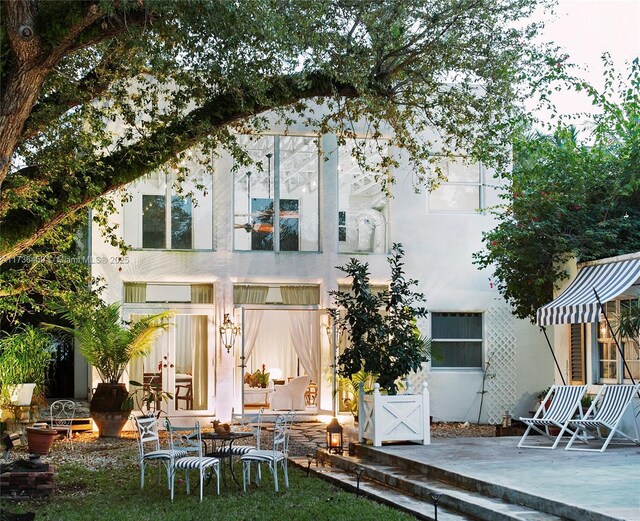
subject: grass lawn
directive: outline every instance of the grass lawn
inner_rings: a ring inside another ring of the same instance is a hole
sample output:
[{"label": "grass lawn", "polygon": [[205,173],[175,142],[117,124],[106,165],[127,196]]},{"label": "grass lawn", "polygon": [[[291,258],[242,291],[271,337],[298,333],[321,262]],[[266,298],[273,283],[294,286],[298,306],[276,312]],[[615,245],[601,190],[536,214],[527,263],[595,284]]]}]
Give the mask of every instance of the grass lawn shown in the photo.
[{"label": "grass lawn", "polygon": [[[246,495],[232,482],[225,488],[222,484],[220,497],[215,494],[215,481],[205,488],[203,503],[199,502],[196,472],[191,473],[192,494],[187,496],[182,472],[176,475],[175,501],[171,504],[166,484],[166,475],[158,484],[158,471],[152,466],[147,467],[145,490],[140,489],[140,471],[132,451],[123,459],[123,453],[117,454],[114,466],[91,470],[76,463],[57,464],[55,474],[55,490],[50,498],[20,501],[3,499],[0,508],[3,512],[36,512],[36,520],[118,521],[122,520],[139,521],[173,520],[180,521],[223,520],[278,520],[314,521],[337,520],[373,520],[378,521],[415,519],[408,515],[339,489],[315,477],[306,477],[305,472],[293,466],[289,466],[290,488],[286,489],[280,476],[281,491],[276,495],[268,468],[263,468],[263,480],[258,488],[253,483]],[[239,466],[235,473],[241,480],[241,470]]]}]

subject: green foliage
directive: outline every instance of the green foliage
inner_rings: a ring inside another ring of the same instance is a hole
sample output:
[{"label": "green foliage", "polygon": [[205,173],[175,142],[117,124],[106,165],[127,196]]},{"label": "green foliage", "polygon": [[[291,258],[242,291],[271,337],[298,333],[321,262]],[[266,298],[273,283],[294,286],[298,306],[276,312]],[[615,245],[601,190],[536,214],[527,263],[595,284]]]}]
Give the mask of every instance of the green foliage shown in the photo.
[{"label": "green foliage", "polygon": [[616,335],[634,342],[638,345],[640,341],[640,297],[638,300],[632,301],[622,307],[619,314],[613,318],[612,325]]},{"label": "green foliage", "polygon": [[128,395],[121,405],[121,410],[128,411],[135,409],[147,414],[152,413],[158,418],[163,411],[161,410],[162,403],[174,398],[174,394],[164,390],[161,383],[154,383],[146,384],[131,380],[129,382],[130,390]]},{"label": "green foliage", "polygon": [[[505,164],[509,158],[507,145],[520,104],[534,90],[546,90],[545,78],[558,78],[556,51],[551,45],[533,45],[540,25],[526,21],[537,7],[553,5],[553,0],[495,0],[491,2],[453,2],[449,0],[399,0],[392,2],[321,2],[310,0],[239,2],[192,0],[187,3],[160,0],[104,2],[40,0],[34,15],[33,57],[10,36],[12,16],[0,16],[0,84],[17,86],[3,91],[2,106],[20,105],[14,119],[0,126],[4,162],[0,164],[0,219],[7,224],[0,239],[0,263],[19,253],[87,205],[100,204],[105,212],[112,208],[97,199],[158,168],[175,169],[184,177],[187,169],[181,163],[188,149],[200,145],[204,151],[190,168],[211,172],[210,152],[220,145],[238,159],[242,158],[232,131],[263,130],[268,121],[261,114],[275,109],[282,124],[288,124],[297,119],[319,134],[333,129],[340,137],[353,135],[352,121],[363,121],[370,129],[370,137],[379,138],[384,131],[392,136],[390,144],[408,151],[409,171],[417,188],[438,182],[430,175],[425,162],[438,149],[445,155],[462,149],[477,159]],[[381,165],[378,175],[391,192],[393,184],[392,161]],[[34,79],[17,77],[17,70],[34,70]],[[18,2],[2,2],[3,14],[15,9]],[[314,111],[316,101],[324,101],[326,112]]]},{"label": "green foliage", "polygon": [[[591,131],[582,142],[573,126],[559,125],[552,136],[533,134],[523,135],[514,142],[514,170],[504,176],[510,185],[503,197],[504,203],[494,210],[498,223],[496,228],[484,234],[485,250],[475,254],[475,263],[481,267],[493,269],[498,289],[511,305],[516,316],[534,321],[537,309],[551,300],[557,283],[568,276],[561,265],[572,257],[585,261],[628,253],[640,250],[640,77],[640,63],[635,59],[626,80],[619,78],[615,84],[610,63],[607,70],[607,86],[603,94],[590,87],[585,86],[601,114],[597,115]],[[618,95],[620,103],[612,101]]]},{"label": "green foliage", "polygon": [[343,400],[343,404],[357,421],[358,415],[360,390],[368,394],[373,390],[373,386],[375,382],[375,376],[362,369],[356,373],[349,376],[338,376],[338,392],[347,393],[348,396]]},{"label": "green foliage", "polygon": [[30,325],[24,325],[11,332],[6,332],[0,339],[0,403],[9,403],[9,392],[8,387],[16,384],[29,383],[36,383],[34,397],[44,397],[47,369],[52,361],[55,351],[54,340],[52,336],[41,329]]},{"label": "green foliage", "polygon": [[339,319],[339,328],[348,334],[349,344],[338,359],[338,372],[341,376],[350,377],[361,371],[375,375],[376,380],[390,395],[398,391],[398,379],[406,376],[409,372],[418,370],[427,355],[427,345],[416,324],[417,319],[426,317],[428,310],[418,304],[426,300],[423,294],[414,292],[411,287],[417,285],[417,281],[405,278],[402,260],[405,252],[400,244],[394,244],[388,261],[391,267],[390,289],[378,294],[371,290],[368,265],[354,258],[339,269],[352,279],[350,292],[330,291],[336,305],[343,313]]},{"label": "green foliage", "polygon": [[120,315],[120,305],[116,303],[109,305],[102,304],[93,308],[52,306],[53,309],[74,326],[70,327],[49,325],[50,328],[64,331],[73,336],[79,341],[81,354],[96,370],[102,381],[108,383],[117,383],[121,377],[128,364],[132,359],[149,354],[157,337],[162,331],[166,331],[170,325],[167,320],[173,316],[175,312],[169,311],[145,316],[134,322],[122,322]]}]

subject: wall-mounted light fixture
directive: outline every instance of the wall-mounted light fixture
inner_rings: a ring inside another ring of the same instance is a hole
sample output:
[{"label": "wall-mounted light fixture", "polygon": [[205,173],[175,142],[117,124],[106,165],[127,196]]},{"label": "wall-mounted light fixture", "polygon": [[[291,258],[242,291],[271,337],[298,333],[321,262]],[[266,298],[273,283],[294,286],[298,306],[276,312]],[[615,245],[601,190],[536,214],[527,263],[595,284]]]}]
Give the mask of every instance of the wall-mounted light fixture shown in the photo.
[{"label": "wall-mounted light fixture", "polygon": [[232,322],[228,313],[225,313],[223,322],[220,326],[219,330],[221,339],[223,345],[227,350],[228,354],[234,346],[236,338],[240,333],[240,327],[236,325]]}]

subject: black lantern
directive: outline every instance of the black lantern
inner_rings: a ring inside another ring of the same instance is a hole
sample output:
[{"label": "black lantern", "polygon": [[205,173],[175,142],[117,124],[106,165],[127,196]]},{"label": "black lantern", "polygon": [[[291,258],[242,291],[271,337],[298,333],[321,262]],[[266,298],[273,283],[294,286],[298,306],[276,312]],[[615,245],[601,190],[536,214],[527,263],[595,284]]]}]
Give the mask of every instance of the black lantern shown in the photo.
[{"label": "black lantern", "polygon": [[334,454],[343,454],[343,429],[335,416],[328,425],[326,431],[326,443],[328,452]]}]

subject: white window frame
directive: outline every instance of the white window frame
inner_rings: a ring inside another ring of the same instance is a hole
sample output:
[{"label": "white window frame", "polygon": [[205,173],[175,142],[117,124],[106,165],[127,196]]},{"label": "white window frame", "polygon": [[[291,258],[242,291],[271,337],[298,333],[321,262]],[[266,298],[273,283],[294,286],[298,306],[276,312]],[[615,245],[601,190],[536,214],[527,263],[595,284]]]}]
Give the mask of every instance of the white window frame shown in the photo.
[{"label": "white window frame", "polygon": [[[595,343],[594,356],[596,363],[594,364],[595,374],[595,380],[597,384],[632,384],[631,378],[624,378],[625,372],[625,368],[617,346],[613,338],[605,320],[601,316],[601,320],[595,324]],[[610,344],[613,353],[615,353],[616,371],[616,378],[604,378],[601,374],[601,349],[600,344]],[[621,301],[636,300],[629,298],[625,299],[617,299],[603,303],[606,310],[608,304],[615,303],[615,309],[613,313],[618,314],[621,309]],[[631,341],[626,338],[618,338],[619,344],[624,351],[625,342]],[[631,370],[632,368],[629,362],[633,362],[640,363],[633,360],[625,359]],[[613,321],[610,315],[608,320]]]},{"label": "white window frame", "polygon": [[[185,198],[190,201],[191,207],[191,248],[172,248],[171,242],[172,200],[174,196],[179,197],[179,194],[174,194],[171,187],[171,183],[167,183],[164,192],[142,191],[140,195],[140,221],[139,242],[141,250],[161,250],[184,251],[192,251],[194,243],[194,231],[195,231],[193,210],[194,206],[193,201],[191,197]],[[164,197],[165,203],[165,236],[164,247],[158,248],[144,247],[144,200],[145,196]]]},{"label": "white window frame", "polygon": [[[448,180],[440,182],[438,188],[428,193],[427,200],[427,208],[429,213],[434,214],[457,215],[467,215],[484,214],[483,210],[485,203],[485,181],[486,169],[480,161],[472,164],[478,168],[478,181],[471,182],[453,181]],[[441,187],[447,186],[478,187],[478,205],[477,209],[468,210],[456,209],[449,210],[445,209],[432,209],[431,196]],[[464,160],[464,156],[454,156],[454,159]],[[443,165],[447,165],[451,162],[443,158]]]},{"label": "white window frame", "polygon": [[[430,310],[430,320],[431,342],[451,343],[456,342],[480,342],[481,360],[480,365],[472,367],[454,366],[433,366],[433,358],[430,362],[430,367],[432,371],[451,371],[474,372],[483,371],[485,362],[485,330],[486,324],[484,311],[478,310]],[[433,319],[436,314],[443,314],[445,313],[472,314],[479,314],[481,318],[481,325],[482,337],[478,339],[464,338],[450,338],[442,339],[433,337]]]}]

